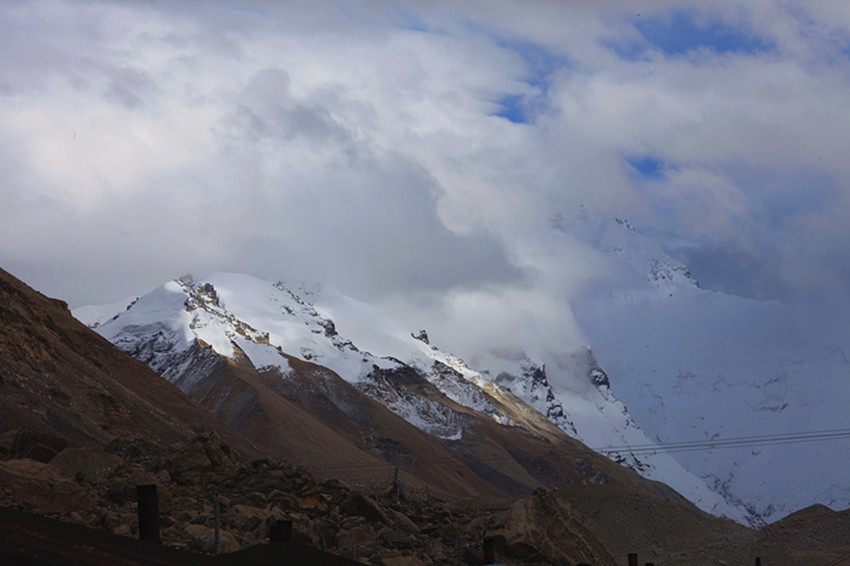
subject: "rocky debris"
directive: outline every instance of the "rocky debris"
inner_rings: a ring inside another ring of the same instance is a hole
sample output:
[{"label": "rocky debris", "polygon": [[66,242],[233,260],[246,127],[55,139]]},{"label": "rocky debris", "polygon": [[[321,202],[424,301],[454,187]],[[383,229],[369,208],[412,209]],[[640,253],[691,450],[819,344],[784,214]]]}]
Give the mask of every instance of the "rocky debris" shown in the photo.
[{"label": "rocky debris", "polygon": [[153,484],[158,486],[163,545],[212,554],[215,549],[215,497],[219,503],[221,552],[228,552],[268,541],[270,530],[281,521],[292,521],[292,541],[378,566],[414,566],[445,563],[456,560],[459,552],[470,564],[478,561],[484,536],[495,533],[501,542],[496,551],[501,561],[508,564],[571,564],[579,559],[607,565],[605,549],[583,531],[568,509],[547,502],[544,490],[509,507],[482,508],[476,505],[437,499],[428,492],[420,493],[392,480],[360,492],[335,479],[319,483],[303,469],[274,459],[244,460],[215,434],[203,433],[186,442],[163,446],[144,440],[114,440],[104,450],[67,448],[46,464],[25,457],[0,462],[0,505],[50,515],[71,522],[131,537],[138,537],[136,485]]}]

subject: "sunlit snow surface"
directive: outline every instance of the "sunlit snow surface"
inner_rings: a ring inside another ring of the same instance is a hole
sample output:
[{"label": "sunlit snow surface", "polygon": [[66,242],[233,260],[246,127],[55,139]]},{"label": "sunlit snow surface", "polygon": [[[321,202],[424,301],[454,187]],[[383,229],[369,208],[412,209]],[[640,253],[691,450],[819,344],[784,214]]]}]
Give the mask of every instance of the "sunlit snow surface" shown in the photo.
[{"label": "sunlit snow surface", "polygon": [[[564,355],[546,369],[555,385],[531,379],[536,367],[530,360],[518,363],[513,374],[496,378],[471,369],[461,359],[432,346],[372,306],[353,299],[330,287],[284,282],[273,284],[247,275],[215,273],[196,281],[172,281],[158,288],[111,321],[97,330],[123,350],[140,358],[165,377],[186,389],[194,377],[185,378],[190,349],[198,339],[221,355],[232,357],[245,354],[257,368],[277,367],[285,380],[290,367],[280,352],[327,367],[421,430],[445,439],[459,439],[463,434],[461,420],[449,407],[414,395],[374,375],[374,369],[392,370],[406,364],[414,368],[447,397],[502,424],[516,424],[500,405],[523,411],[531,410],[516,402],[512,392],[569,434],[592,446],[643,444],[650,442],[606,385],[594,384],[590,377],[596,362],[587,350]],[[635,456],[622,452],[611,457],[650,478],[663,481],[708,511],[746,523],[748,513],[729,504],[666,454]]]}]

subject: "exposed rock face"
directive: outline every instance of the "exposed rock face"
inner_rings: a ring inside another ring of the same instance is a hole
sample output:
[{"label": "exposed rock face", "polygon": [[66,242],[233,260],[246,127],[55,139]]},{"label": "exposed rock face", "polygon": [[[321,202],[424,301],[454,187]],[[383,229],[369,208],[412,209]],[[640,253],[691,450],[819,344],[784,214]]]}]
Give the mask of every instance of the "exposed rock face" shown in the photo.
[{"label": "exposed rock face", "polygon": [[516,376],[506,373],[499,374],[495,379],[496,383],[512,391],[543,414],[554,424],[572,436],[577,437],[578,433],[575,425],[566,414],[563,405],[556,397],[546,375],[545,366],[527,362],[521,365],[522,372]]}]

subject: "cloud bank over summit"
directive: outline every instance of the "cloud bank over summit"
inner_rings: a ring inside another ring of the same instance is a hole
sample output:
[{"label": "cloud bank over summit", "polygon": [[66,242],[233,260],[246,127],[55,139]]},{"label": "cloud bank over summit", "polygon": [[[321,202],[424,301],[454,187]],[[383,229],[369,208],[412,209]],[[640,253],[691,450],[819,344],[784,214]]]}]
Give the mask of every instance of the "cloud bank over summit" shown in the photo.
[{"label": "cloud bank over summit", "polygon": [[[850,10],[839,3],[654,2],[637,10],[633,2],[286,2],[3,2],[0,12],[0,262],[46,294],[66,298],[73,305],[109,302],[144,292],[184,272],[237,271],[266,277],[322,280],[356,296],[444,327],[447,338],[466,337],[467,351],[524,330],[526,343],[553,345],[582,342],[568,302],[619,277],[615,264],[575,234],[554,228],[556,218],[623,217],[687,264],[706,287],[753,298],[796,301],[803,297],[847,297],[850,286],[849,147]],[[441,328],[428,328],[438,341]]]}]

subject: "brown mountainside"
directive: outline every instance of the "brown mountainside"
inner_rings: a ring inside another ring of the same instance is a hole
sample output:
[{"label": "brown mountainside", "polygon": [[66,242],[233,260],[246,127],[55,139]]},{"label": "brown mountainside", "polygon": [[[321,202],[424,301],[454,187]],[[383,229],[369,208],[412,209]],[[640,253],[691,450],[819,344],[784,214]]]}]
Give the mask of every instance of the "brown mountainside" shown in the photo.
[{"label": "brown mountainside", "polygon": [[21,429],[66,440],[70,445],[104,445],[116,438],[143,438],[154,442],[169,443],[189,438],[203,428],[222,434],[231,445],[251,454],[257,453],[251,444],[199,407],[172,385],[161,379],[145,365],[120,352],[111,344],[73,318],[64,302],[48,298],[28,287],[5,271],[0,270],[0,418],[0,431],[5,432]]},{"label": "brown mountainside", "polygon": [[627,485],[688,505],[686,500],[667,486],[644,478],[585,447],[509,392],[511,399],[488,398],[517,424],[506,426],[481,413],[452,401],[410,366],[385,371],[375,367],[370,377],[380,395],[424,402],[454,416],[464,426],[461,438],[447,439],[425,433],[329,369],[286,355],[290,371],[284,378],[275,370],[258,371],[233,342],[236,360],[221,356],[208,346],[198,343],[179,360],[179,367],[187,369],[172,379],[187,395],[254,442],[325,477],[337,477],[350,482],[372,482],[387,479],[397,467],[406,481],[435,490],[441,494],[465,497],[517,497],[530,494],[539,487],[549,488],[576,483],[610,483]]}]

